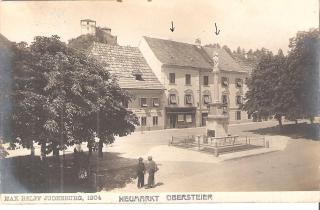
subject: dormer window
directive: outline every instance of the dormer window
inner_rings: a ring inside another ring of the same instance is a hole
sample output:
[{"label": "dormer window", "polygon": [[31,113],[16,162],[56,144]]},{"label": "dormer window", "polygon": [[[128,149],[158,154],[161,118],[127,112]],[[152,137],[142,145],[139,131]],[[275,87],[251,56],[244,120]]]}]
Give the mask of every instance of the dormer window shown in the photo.
[{"label": "dormer window", "polygon": [[142,72],[139,70],[134,70],[132,73],[135,78],[135,80],[142,81],[143,80],[142,76]]},{"label": "dormer window", "polygon": [[139,81],[140,81],[144,80],[142,79],[142,75],[140,74],[135,74],[135,79]]}]

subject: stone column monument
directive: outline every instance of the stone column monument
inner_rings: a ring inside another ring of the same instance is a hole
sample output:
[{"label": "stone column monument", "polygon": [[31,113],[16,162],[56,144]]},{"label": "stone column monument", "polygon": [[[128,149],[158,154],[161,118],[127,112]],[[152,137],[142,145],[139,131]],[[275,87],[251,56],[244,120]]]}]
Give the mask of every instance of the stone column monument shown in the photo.
[{"label": "stone column monument", "polygon": [[214,51],[213,56],[213,71],[212,69],[213,77],[213,86],[214,84],[213,92],[213,98],[212,103],[209,104],[209,112],[208,114],[206,126],[207,130],[207,135],[211,137],[224,137],[228,135],[228,130],[229,118],[227,114],[223,114],[223,106],[221,102],[220,95],[221,78],[220,74],[219,65],[219,60],[218,53]]}]

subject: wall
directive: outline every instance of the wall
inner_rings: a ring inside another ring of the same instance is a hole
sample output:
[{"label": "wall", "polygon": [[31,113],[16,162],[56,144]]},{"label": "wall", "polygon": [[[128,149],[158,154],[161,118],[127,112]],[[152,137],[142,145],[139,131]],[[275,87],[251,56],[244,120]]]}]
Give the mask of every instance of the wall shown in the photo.
[{"label": "wall", "polygon": [[[140,124],[141,122],[141,117],[146,117],[147,121],[146,126],[141,126],[141,125],[136,127],[136,131],[147,130],[154,130],[163,129],[164,127],[164,108],[163,104],[164,104],[163,90],[146,90],[140,89],[142,90],[134,89],[127,89],[128,92],[133,96],[133,100],[128,104],[128,109],[133,111],[137,116],[139,119]],[[148,107],[141,107],[140,102],[140,98],[147,98]],[[153,107],[152,104],[152,98],[159,98],[160,103],[158,107]],[[158,116],[158,125],[156,126],[153,125],[153,116]]]},{"label": "wall", "polygon": [[[229,115],[229,119],[230,123],[234,123],[239,122],[239,120],[236,120],[236,113],[237,111],[241,111],[241,119],[240,121],[248,121],[248,117],[246,111],[242,111],[239,107],[239,106],[236,102],[236,97],[238,94],[242,96],[242,100],[243,99],[247,90],[247,88],[245,84],[245,80],[247,76],[247,74],[246,73],[238,72],[233,72],[221,71],[221,77],[226,77],[228,78],[229,84],[227,88],[221,86],[221,96],[224,92],[228,94],[228,101]],[[240,88],[236,87],[236,82],[235,82],[237,78],[242,79],[242,87]]]},{"label": "wall", "polygon": [[162,63],[158,60],[153,52],[144,38],[142,38],[139,44],[139,49],[150,67],[158,79],[163,85],[165,83],[164,78],[162,72]]}]

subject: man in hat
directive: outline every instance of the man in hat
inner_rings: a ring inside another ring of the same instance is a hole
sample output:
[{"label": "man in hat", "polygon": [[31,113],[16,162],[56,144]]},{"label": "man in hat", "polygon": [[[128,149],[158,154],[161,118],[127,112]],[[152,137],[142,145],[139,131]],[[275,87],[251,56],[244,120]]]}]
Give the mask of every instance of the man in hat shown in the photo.
[{"label": "man in hat", "polygon": [[148,159],[147,172],[148,170],[148,184],[147,188],[151,188],[154,187],[155,182],[154,178],[155,172],[159,171],[158,170],[158,168],[155,162],[155,161],[152,160],[152,156],[149,156]]},{"label": "man in hat", "polygon": [[138,182],[137,187],[140,188],[144,186],[144,178],[145,170],[145,166],[143,162],[143,158],[139,157],[138,162],[137,168],[137,172]]}]

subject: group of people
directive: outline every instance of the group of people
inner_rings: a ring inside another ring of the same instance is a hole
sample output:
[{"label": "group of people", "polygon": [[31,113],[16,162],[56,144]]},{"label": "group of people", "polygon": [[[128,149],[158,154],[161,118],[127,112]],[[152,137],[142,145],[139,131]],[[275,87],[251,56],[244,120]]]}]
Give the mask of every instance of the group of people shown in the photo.
[{"label": "group of people", "polygon": [[155,161],[153,161],[151,156],[148,157],[148,161],[145,166],[143,159],[141,156],[138,160],[137,171],[137,176],[138,180],[137,187],[140,188],[144,187],[145,186],[144,181],[145,174],[147,171],[148,175],[148,182],[146,187],[145,187],[146,189],[151,188],[153,188],[155,185],[155,173],[159,170]]}]

